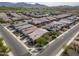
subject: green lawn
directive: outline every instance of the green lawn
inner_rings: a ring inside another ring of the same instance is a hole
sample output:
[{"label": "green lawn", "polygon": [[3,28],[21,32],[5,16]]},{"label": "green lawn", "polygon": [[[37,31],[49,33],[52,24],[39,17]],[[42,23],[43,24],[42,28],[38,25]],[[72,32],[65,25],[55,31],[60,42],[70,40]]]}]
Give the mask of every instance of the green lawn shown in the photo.
[{"label": "green lawn", "polygon": [[48,43],[50,39],[49,40],[50,36],[52,41],[53,40],[60,34],[57,32],[48,32],[46,33],[42,36],[39,38],[35,40],[37,41],[35,41],[37,45],[43,46],[47,44]]}]

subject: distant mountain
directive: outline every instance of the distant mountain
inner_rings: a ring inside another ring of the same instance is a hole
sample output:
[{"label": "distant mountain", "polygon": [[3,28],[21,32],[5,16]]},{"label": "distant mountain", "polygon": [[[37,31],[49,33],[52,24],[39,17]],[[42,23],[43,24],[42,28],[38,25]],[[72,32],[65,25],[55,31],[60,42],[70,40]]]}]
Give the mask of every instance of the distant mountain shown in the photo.
[{"label": "distant mountain", "polygon": [[63,5],[59,5],[61,6],[51,6],[54,8],[66,8],[75,7],[75,6]]},{"label": "distant mountain", "polygon": [[0,2],[0,6],[13,7],[27,7],[32,8],[30,7],[37,8],[42,8],[47,7],[49,6],[38,4],[39,3],[34,4],[30,4],[23,2],[16,3],[4,2]]},{"label": "distant mountain", "polygon": [[70,9],[79,9],[79,6],[72,6],[66,5],[62,5],[60,6],[52,6],[52,8],[59,8],[68,9],[72,10]]},{"label": "distant mountain", "polygon": [[[44,8],[49,7],[49,6],[36,3],[34,4],[32,4],[24,2],[13,3],[9,2],[0,2],[0,6],[13,7],[19,7],[32,8]],[[58,8],[71,9],[79,9],[79,6],[73,6],[65,5],[61,5],[59,6],[50,6],[50,8]]]},{"label": "distant mountain", "polygon": [[6,7],[14,6],[14,3],[4,2],[0,2],[0,6],[8,6]]}]

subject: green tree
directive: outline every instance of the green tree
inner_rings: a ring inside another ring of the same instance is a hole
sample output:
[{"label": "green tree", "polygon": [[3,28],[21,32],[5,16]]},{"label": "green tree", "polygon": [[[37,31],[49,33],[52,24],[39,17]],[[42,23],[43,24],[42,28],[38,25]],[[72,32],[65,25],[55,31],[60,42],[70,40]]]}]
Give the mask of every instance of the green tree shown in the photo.
[{"label": "green tree", "polygon": [[2,43],[3,39],[4,38],[0,38],[0,47],[3,46],[3,41]]},{"label": "green tree", "polygon": [[41,46],[45,45],[46,43],[47,45],[47,40],[45,38],[41,37],[40,38],[36,40],[36,43]]},{"label": "green tree", "polygon": [[3,42],[3,38],[0,38],[0,56],[4,56],[9,55],[7,53],[11,50],[6,46],[5,46]]}]

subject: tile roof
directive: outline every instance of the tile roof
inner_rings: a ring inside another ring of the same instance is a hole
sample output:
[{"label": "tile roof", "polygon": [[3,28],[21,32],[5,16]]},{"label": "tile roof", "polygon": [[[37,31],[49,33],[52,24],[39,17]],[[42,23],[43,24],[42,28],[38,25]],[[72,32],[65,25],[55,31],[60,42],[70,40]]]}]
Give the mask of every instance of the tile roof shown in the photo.
[{"label": "tile roof", "polygon": [[44,29],[39,28],[37,29],[33,32],[30,34],[29,33],[30,39],[31,37],[34,41],[35,40],[40,37],[45,33],[48,32],[48,31]]}]

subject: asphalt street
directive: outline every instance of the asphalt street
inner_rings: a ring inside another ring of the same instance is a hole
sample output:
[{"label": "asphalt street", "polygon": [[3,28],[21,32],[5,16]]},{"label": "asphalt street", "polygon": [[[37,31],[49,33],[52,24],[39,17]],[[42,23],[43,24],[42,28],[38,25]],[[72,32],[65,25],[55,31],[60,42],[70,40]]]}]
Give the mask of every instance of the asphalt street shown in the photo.
[{"label": "asphalt street", "polygon": [[36,55],[40,56],[55,56],[61,49],[66,43],[67,45],[67,42],[73,38],[75,34],[79,31],[79,24],[76,25],[76,26],[72,28],[63,35],[58,38],[56,38],[54,42],[53,42],[42,51],[42,52]]},{"label": "asphalt street", "polygon": [[16,38],[14,37],[7,31],[1,26],[0,27],[0,31],[5,41],[11,50],[12,52],[15,56],[19,56],[30,55],[24,46],[19,42],[18,42]]}]

